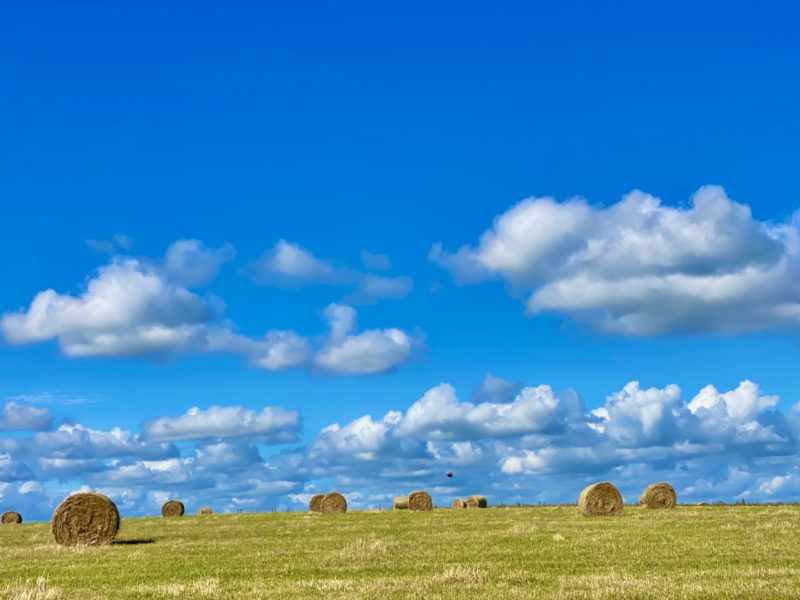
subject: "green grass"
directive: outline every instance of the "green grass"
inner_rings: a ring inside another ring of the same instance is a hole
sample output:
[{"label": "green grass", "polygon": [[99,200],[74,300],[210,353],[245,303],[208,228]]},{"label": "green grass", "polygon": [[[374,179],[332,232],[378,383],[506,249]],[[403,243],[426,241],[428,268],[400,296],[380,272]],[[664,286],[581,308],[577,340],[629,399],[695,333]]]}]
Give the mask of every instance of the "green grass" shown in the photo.
[{"label": "green grass", "polygon": [[553,598],[800,598],[800,506],[689,507],[668,511],[650,511],[627,506],[620,517],[584,518],[575,507],[493,508],[482,510],[437,510],[430,513],[390,512],[352,512],[342,515],[284,513],[124,519],[117,543],[108,547],[66,548],[54,545],[47,524],[0,526],[0,595],[13,599],[108,598]]}]

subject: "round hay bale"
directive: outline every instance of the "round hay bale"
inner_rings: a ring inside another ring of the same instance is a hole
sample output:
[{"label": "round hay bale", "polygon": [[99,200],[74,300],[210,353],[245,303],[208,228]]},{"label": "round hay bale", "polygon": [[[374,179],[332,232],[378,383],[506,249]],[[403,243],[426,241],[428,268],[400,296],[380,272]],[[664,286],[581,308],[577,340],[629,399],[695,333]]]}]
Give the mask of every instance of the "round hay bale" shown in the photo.
[{"label": "round hay bale", "polygon": [[486,497],[478,495],[471,495],[466,501],[466,508],[487,508],[488,504]]},{"label": "round hay bale", "polygon": [[433,507],[431,496],[426,491],[412,491],[408,497],[408,506],[411,511],[430,511]]},{"label": "round hay bale", "polygon": [[183,503],[181,501],[172,499],[173,500],[169,500],[163,504],[161,509],[161,513],[163,517],[176,517],[183,516],[185,512],[185,508]]},{"label": "round hay bale", "polygon": [[309,503],[309,510],[312,512],[321,512],[321,503],[325,496],[324,494],[317,494],[312,496]]},{"label": "round hay bale", "polygon": [[336,492],[332,492],[325,495],[321,502],[320,512],[326,514],[345,513],[347,509],[347,503],[345,498],[343,495]]},{"label": "round hay bale", "polygon": [[202,507],[198,509],[197,514],[198,515],[212,515],[214,510],[210,507]]},{"label": "round hay bale", "polygon": [[643,492],[640,497],[640,505],[646,508],[662,509],[667,508],[675,508],[677,500],[674,488],[669,483],[663,482],[650,484]]},{"label": "round hay bale", "polygon": [[454,500],[452,504],[452,508],[459,509],[467,508],[467,501],[463,499],[459,498],[458,498]]},{"label": "round hay bale", "polygon": [[409,507],[408,496],[395,496],[393,499],[393,510],[407,510]]},{"label": "round hay bale", "polygon": [[0,518],[0,522],[5,525],[6,524],[22,524],[22,517],[19,512],[13,511],[6,511]]},{"label": "round hay bale", "polygon": [[584,516],[610,516],[619,514],[622,510],[623,506],[622,496],[615,486],[607,482],[596,483],[586,487],[581,493],[578,500],[578,504]]},{"label": "round hay bale", "polygon": [[98,493],[78,493],[67,497],[61,502],[54,512],[51,519],[51,531],[56,542],[61,545],[71,546],[82,545],[95,545],[110,544],[118,532],[120,524],[120,518],[116,505],[107,497]]}]

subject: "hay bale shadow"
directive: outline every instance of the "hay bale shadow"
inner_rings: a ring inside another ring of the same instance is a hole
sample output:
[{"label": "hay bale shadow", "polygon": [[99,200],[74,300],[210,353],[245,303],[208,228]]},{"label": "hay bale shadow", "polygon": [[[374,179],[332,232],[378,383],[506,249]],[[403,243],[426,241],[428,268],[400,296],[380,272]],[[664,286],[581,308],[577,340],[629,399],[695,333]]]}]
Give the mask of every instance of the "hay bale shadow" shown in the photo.
[{"label": "hay bale shadow", "polygon": [[112,542],[112,545],[132,545],[149,544],[155,542],[155,538],[141,538],[137,539],[116,540]]}]

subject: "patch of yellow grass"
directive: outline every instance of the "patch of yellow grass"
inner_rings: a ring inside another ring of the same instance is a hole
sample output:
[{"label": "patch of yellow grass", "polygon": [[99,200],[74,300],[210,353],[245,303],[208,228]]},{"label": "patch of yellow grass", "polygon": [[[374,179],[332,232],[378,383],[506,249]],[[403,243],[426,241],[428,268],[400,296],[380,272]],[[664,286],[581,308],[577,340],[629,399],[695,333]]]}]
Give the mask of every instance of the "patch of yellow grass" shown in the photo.
[{"label": "patch of yellow grass", "polygon": [[56,587],[48,587],[45,577],[39,576],[33,584],[29,579],[24,584],[7,586],[3,591],[3,598],[10,600],[62,600],[64,596],[61,590]]},{"label": "patch of yellow grass", "polygon": [[220,590],[219,580],[215,578],[209,578],[188,582],[175,582],[165,583],[143,584],[135,586],[134,591],[141,594],[150,594],[158,596],[166,596],[188,598],[207,596],[217,597]]},{"label": "patch of yellow grass", "polygon": [[429,578],[430,582],[436,584],[456,585],[467,586],[482,585],[488,582],[489,576],[486,571],[477,567],[473,566],[458,565],[458,566],[447,568],[441,574],[435,575]]},{"label": "patch of yellow grass", "polygon": [[372,557],[385,555],[398,544],[388,540],[377,538],[357,538],[356,540],[345,545],[339,553],[339,557],[348,560],[358,560],[356,561],[366,560]]},{"label": "patch of yellow grass", "polygon": [[508,533],[514,535],[527,535],[539,532],[539,526],[535,524],[528,522],[520,522],[515,524],[508,529]]}]

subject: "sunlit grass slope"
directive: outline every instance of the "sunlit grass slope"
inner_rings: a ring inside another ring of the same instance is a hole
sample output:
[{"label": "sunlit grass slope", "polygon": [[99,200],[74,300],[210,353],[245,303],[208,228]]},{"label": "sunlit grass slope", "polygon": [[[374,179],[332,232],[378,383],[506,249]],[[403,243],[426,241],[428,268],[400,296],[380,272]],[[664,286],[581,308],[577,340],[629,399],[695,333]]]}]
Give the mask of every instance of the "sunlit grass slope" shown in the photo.
[{"label": "sunlit grass slope", "polygon": [[649,511],[627,506],[620,517],[584,518],[575,507],[493,508],[478,510],[437,510],[430,513],[390,512],[352,512],[342,515],[286,513],[124,519],[117,543],[107,548],[63,548],[54,544],[47,524],[0,526],[0,593],[7,598],[282,598],[758,598],[800,598],[800,506],[738,507],[682,507],[666,511]]}]

